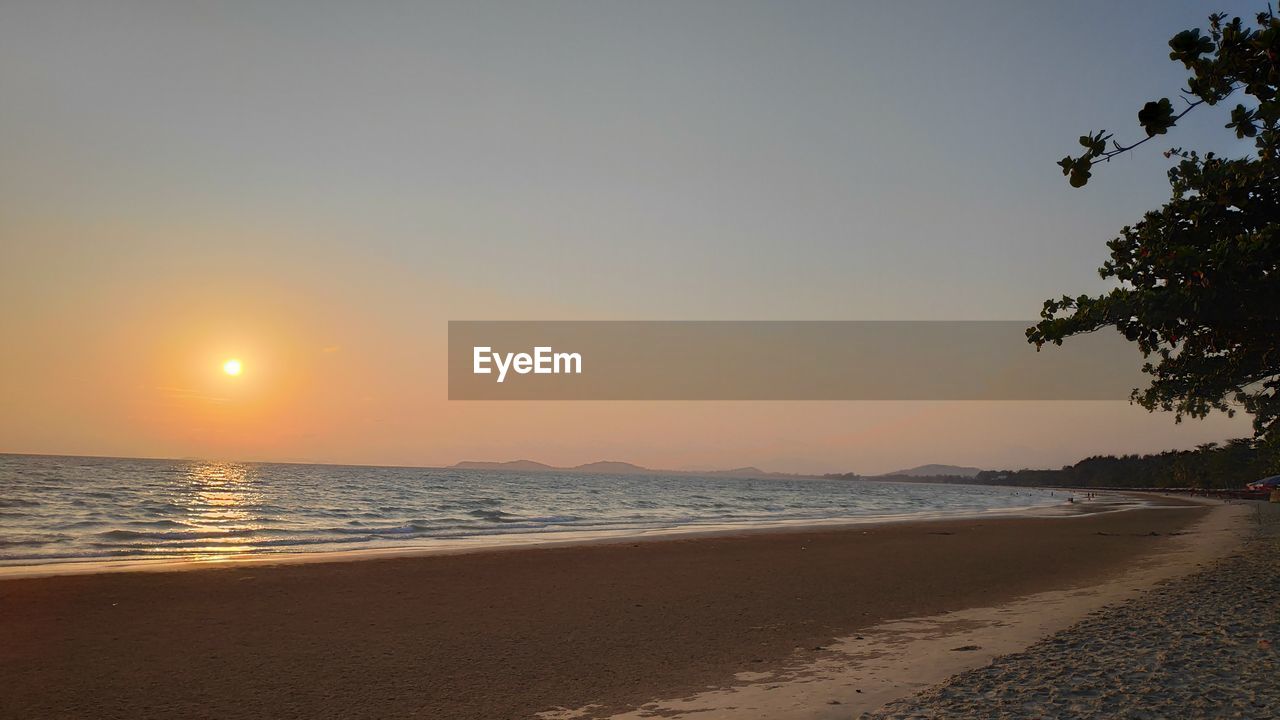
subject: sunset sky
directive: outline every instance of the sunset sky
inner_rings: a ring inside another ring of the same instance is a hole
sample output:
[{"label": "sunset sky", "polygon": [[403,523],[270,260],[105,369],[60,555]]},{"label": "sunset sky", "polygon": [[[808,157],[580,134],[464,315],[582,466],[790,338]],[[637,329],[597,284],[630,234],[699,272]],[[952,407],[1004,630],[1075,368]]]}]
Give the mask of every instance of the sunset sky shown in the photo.
[{"label": "sunset sky", "polygon": [[[931,462],[997,467],[1057,466],[1093,453],[1154,451],[1249,434],[1247,419],[1183,423],[1121,403],[737,403],[451,402],[446,399],[445,340],[448,319],[1032,319],[1046,297],[1100,291],[1104,242],[1168,196],[1161,150],[1173,145],[1238,153],[1222,109],[1201,108],[1169,136],[1097,172],[1087,189],[1071,190],[1055,165],[1083,132],[1105,128],[1136,140],[1140,104],[1181,89],[1186,72],[1167,59],[1167,38],[1217,9],[1249,15],[1259,3],[871,3],[208,3],[179,8],[160,2],[112,3],[18,0],[0,11],[0,451],[417,465],[524,458],[565,465],[612,458],[658,467],[880,472]],[[232,357],[243,364],[239,376],[222,370]]]}]

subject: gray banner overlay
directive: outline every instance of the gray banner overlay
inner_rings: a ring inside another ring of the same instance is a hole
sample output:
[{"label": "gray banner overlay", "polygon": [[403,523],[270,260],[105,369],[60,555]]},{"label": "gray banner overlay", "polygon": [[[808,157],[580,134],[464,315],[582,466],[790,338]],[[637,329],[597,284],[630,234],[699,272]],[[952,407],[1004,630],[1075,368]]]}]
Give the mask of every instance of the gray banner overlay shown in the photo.
[{"label": "gray banner overlay", "polygon": [[449,396],[451,400],[1126,400],[1131,390],[1145,384],[1138,348],[1113,331],[1071,338],[1063,347],[1046,346],[1040,352],[1026,342],[1024,332],[1032,321],[450,321],[449,326]]}]

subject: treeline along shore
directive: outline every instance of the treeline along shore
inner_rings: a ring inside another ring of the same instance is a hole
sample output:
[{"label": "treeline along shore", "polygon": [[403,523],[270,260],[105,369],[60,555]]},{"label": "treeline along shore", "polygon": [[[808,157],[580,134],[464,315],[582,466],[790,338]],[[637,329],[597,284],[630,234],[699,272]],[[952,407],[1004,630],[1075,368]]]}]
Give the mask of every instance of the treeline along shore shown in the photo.
[{"label": "treeline along shore", "polygon": [[[937,475],[925,477],[886,475],[867,479],[890,481],[952,483],[1070,488],[1240,490],[1248,483],[1280,473],[1280,449],[1272,445],[1247,439],[1236,439],[1223,444],[1210,443],[1191,450],[1166,451],[1157,454],[1116,456],[1112,455],[1092,456],[1060,469],[987,470],[970,475]],[[855,479],[860,476],[850,474],[826,476]]]}]

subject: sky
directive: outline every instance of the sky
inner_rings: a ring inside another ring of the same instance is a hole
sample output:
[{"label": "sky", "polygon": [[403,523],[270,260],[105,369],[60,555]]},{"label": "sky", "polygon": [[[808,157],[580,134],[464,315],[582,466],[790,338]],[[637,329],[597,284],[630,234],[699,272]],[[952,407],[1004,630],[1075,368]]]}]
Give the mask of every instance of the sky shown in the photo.
[{"label": "sky", "polygon": [[[447,320],[1033,319],[1046,297],[1107,290],[1097,274],[1109,237],[1167,198],[1165,146],[1243,154],[1220,107],[1197,109],[1169,136],[1098,170],[1087,189],[1071,190],[1055,165],[1083,132],[1105,128],[1136,140],[1140,104],[1183,88],[1186,71],[1168,59],[1167,39],[1217,9],[1250,17],[1257,4],[1182,2],[432,2],[77,2],[18,0],[0,4],[0,390],[0,451],[412,465],[523,458],[564,465],[610,458],[666,468],[758,467],[791,472],[882,472],[933,461],[993,468],[1057,467],[1091,454],[1158,451],[1249,434],[1247,418],[1183,422],[1121,403],[732,402],[448,402],[445,357]],[[238,378],[220,372],[228,357],[244,362]]]}]

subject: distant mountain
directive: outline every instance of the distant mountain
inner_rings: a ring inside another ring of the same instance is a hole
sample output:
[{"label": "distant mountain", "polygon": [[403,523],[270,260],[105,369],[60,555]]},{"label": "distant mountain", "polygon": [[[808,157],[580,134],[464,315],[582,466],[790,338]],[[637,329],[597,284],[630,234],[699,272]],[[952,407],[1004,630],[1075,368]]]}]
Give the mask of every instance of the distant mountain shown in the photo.
[{"label": "distant mountain", "polygon": [[[775,478],[811,477],[806,475],[770,472],[751,466],[720,470],[676,470],[654,469],[623,461],[597,461],[570,467],[555,466],[523,459],[510,461],[463,461],[450,466],[455,469],[574,473],[612,475],[644,474],[701,476],[706,477]],[[978,468],[936,464],[929,464],[885,474],[874,477],[919,478],[946,477],[957,478],[974,478],[982,470]],[[847,479],[875,479],[848,473],[841,475],[828,475],[824,477]]]},{"label": "distant mountain", "polygon": [[931,477],[940,476],[963,477],[975,477],[982,471],[980,468],[937,464],[925,464],[917,467],[886,473],[882,476],[913,477]]},{"label": "distant mountain", "polygon": [[559,467],[528,460],[517,460],[502,462],[480,461],[466,461],[453,464],[450,468],[477,470],[550,471],[564,473],[603,474],[610,475],[644,474],[761,478],[784,478],[807,477],[802,475],[768,472],[755,467],[744,467],[725,470],[696,471],[653,469],[622,461],[598,461],[571,467]]},{"label": "distant mountain", "polygon": [[562,469],[545,464],[528,460],[515,460],[505,462],[465,461],[457,463],[449,467],[460,469],[510,470],[532,471],[548,471]]},{"label": "distant mountain", "polygon": [[576,466],[572,468],[565,468],[565,470],[588,473],[611,474],[624,474],[641,473],[652,474],[654,470],[630,463],[618,461],[597,461]]},{"label": "distant mountain", "polygon": [[762,476],[778,476],[784,474],[767,472],[753,466],[747,466],[738,468],[723,470],[708,471],[700,474],[719,476],[751,477]]}]

